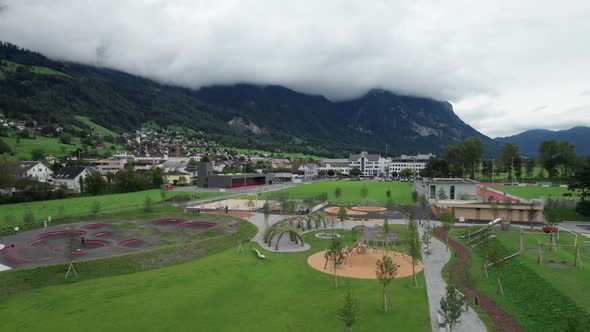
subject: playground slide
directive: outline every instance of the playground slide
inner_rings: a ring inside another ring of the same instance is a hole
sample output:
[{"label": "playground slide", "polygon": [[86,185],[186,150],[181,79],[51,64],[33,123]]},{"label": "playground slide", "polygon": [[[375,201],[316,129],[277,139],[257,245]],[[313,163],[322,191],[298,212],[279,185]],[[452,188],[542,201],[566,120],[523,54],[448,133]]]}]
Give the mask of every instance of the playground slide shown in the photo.
[{"label": "playground slide", "polygon": [[483,227],[478,230],[471,233],[467,236],[460,236],[461,240],[462,239],[469,237],[472,237],[477,235],[495,225],[501,222],[501,218],[498,218],[488,223],[488,226]]}]

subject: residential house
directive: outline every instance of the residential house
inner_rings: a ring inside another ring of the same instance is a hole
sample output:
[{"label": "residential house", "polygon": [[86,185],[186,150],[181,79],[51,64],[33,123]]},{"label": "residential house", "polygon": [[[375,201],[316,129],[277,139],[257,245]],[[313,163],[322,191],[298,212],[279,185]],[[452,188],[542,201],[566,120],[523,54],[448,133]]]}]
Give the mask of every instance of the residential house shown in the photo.
[{"label": "residential house", "polygon": [[93,172],[99,172],[96,168],[92,167],[80,166],[67,166],[62,169],[53,175],[53,180],[55,185],[64,187],[75,192],[81,192],[81,187],[80,185],[81,181]]},{"label": "residential house", "polygon": [[20,161],[17,166],[16,174],[17,178],[27,178],[41,182],[51,182],[51,177],[54,173],[48,166],[41,162],[37,161]]}]

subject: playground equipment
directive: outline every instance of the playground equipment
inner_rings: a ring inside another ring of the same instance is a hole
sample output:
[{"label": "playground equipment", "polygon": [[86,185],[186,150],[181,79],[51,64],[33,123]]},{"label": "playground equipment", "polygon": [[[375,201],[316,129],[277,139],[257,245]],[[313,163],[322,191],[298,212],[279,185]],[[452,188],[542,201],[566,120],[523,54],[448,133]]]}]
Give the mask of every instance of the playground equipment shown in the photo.
[{"label": "playground equipment", "polygon": [[254,251],[259,259],[266,259],[266,256],[261,254],[258,249],[253,248],[252,250]]},{"label": "playground equipment", "polygon": [[495,237],[492,233],[494,226],[502,221],[500,217],[488,223],[487,226],[485,226],[473,232],[471,232],[466,235],[459,237],[462,239],[468,239],[467,243],[470,247],[474,248],[483,243],[489,239]]}]

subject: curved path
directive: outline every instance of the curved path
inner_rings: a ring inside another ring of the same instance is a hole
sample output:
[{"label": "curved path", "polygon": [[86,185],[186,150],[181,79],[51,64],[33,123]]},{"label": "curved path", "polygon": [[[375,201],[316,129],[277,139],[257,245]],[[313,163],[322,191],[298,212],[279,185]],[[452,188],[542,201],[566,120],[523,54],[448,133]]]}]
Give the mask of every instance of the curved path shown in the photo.
[{"label": "curved path", "polygon": [[[424,269],[428,298],[429,302],[432,331],[439,331],[437,316],[438,311],[440,308],[440,299],[445,295],[446,289],[446,284],[442,277],[442,270],[444,266],[449,260],[451,256],[450,251],[446,251],[445,245],[436,238],[432,237],[431,244],[431,254],[428,256],[424,255],[423,259],[425,268]],[[486,331],[487,329],[475,311],[470,307],[468,312],[463,311],[460,319],[461,323],[454,327],[452,331]]]}]

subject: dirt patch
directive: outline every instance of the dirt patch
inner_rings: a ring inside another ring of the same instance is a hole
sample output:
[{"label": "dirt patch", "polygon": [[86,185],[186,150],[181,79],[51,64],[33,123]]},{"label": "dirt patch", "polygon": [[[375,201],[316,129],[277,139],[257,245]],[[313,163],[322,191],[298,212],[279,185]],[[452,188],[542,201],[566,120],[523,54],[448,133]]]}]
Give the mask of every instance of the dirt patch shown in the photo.
[{"label": "dirt patch", "polygon": [[351,207],[352,210],[366,212],[382,212],[388,210],[384,207],[372,206],[355,206]]},{"label": "dirt patch", "polygon": [[[497,329],[501,331],[523,331],[523,329],[517,321],[512,316],[496,303],[484,294],[478,290],[473,288],[465,287],[462,276],[465,269],[470,265],[471,255],[468,249],[460,243],[449,237],[448,242],[456,251],[457,258],[451,269],[451,278],[462,290],[465,295],[472,301],[476,296],[478,299],[478,306],[489,315]],[[435,228],[434,235],[443,242],[447,241],[447,236],[443,229],[439,228]]]},{"label": "dirt patch", "polygon": [[[367,215],[367,213],[365,212],[359,211],[355,211],[350,209],[346,209],[346,212],[348,216],[356,216]],[[335,206],[331,206],[333,207],[328,207],[323,210],[327,213],[335,214],[338,214],[339,210],[339,207]]]},{"label": "dirt patch", "polygon": [[[376,262],[386,255],[390,256],[398,266],[396,278],[411,276],[412,272],[411,257],[407,255],[394,251],[378,250],[369,249],[366,254],[358,254],[355,249],[350,260],[345,260],[345,263],[336,267],[337,275],[345,277],[364,279],[376,279]],[[333,272],[330,266],[326,266],[325,251],[321,251],[308,257],[307,263],[313,268],[321,272],[332,274]],[[423,270],[423,266],[422,262],[417,262],[415,269],[417,273]]]}]

